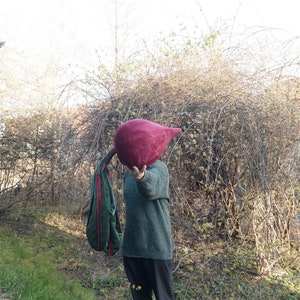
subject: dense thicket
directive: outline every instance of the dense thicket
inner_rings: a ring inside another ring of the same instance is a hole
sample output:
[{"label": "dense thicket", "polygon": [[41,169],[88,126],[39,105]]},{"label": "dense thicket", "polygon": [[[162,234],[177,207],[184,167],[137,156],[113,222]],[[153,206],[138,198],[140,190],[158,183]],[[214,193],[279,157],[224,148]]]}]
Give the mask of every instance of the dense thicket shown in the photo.
[{"label": "dense thicket", "polygon": [[297,161],[299,154],[299,115],[293,99],[289,99],[280,94],[274,95],[264,91],[241,99],[233,95],[217,93],[206,97],[202,94],[197,97],[197,92],[208,88],[201,81],[200,69],[198,73],[190,73],[188,81],[185,72],[182,82],[198,82],[194,87],[190,86],[186,89],[174,83],[179,73],[169,74],[168,78],[160,78],[138,88],[142,90],[139,94],[135,91],[119,96],[105,111],[92,109],[87,118],[94,120],[89,129],[89,137],[95,136],[94,151],[105,152],[108,146],[112,146],[113,131],[123,122],[132,118],[146,118],[167,126],[180,126],[183,130],[182,135],[171,143],[164,157],[170,167],[171,179],[173,222],[178,240],[185,237],[192,237],[193,243],[202,237],[203,226],[210,224],[216,233],[226,238],[245,236],[255,239],[262,262],[262,269],[269,269],[269,258],[275,258],[289,246],[293,226],[296,221],[297,193],[299,186],[299,165]]},{"label": "dense thicket", "polygon": [[[299,207],[300,131],[299,79],[287,79],[251,63],[251,55],[241,57],[237,49],[224,50],[215,44],[215,37],[211,36],[199,44],[186,43],[175,48],[167,41],[160,45],[158,54],[138,54],[119,65],[110,73],[101,65],[98,72],[90,74],[79,85],[93,100],[92,104],[70,110],[55,109],[46,113],[32,113],[21,118],[6,118],[0,146],[1,156],[1,179],[0,208],[3,212],[17,202],[36,201],[50,203],[70,204],[78,212],[84,213],[88,207],[90,178],[95,166],[99,160],[112,146],[115,129],[125,121],[134,118],[144,118],[167,126],[182,127],[183,133],[172,141],[163,157],[170,169],[172,202],[171,206],[174,234],[178,248],[196,251],[199,239],[218,237],[224,239],[247,239],[255,244],[259,272],[267,272],[277,265],[283,263],[282,256],[297,241],[295,233],[296,215]],[[120,209],[122,211],[122,167],[116,158],[112,162],[113,181]]]}]

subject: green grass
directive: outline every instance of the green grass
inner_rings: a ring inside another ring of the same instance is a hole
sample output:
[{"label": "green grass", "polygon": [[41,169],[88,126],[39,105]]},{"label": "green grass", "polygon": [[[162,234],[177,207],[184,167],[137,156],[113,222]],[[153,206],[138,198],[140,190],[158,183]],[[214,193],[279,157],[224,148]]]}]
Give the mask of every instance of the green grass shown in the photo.
[{"label": "green grass", "polygon": [[55,259],[55,252],[51,251],[47,253],[38,253],[21,239],[15,236],[11,236],[10,240],[1,241],[0,278],[0,287],[1,291],[11,296],[11,299],[60,299],[65,300],[70,299],[95,299],[94,293],[83,288],[77,283],[68,282],[67,278],[56,270],[56,265],[52,263]]},{"label": "green grass", "polygon": [[85,236],[85,221],[81,221],[66,213],[60,213],[60,207],[48,207],[35,206],[20,212],[0,217],[0,299],[65,300],[71,299],[76,300],[102,300],[106,299],[121,300],[130,299],[130,293],[121,262],[121,258],[108,259],[102,252],[93,252],[88,245]]},{"label": "green grass", "polygon": [[[71,242],[70,238],[66,238],[64,243],[63,236],[58,236],[56,230],[45,232],[39,231],[35,231],[36,224],[31,224],[34,228],[27,228],[32,234],[17,233],[10,228],[11,222],[10,225],[1,224],[0,235],[1,233],[0,247],[1,251],[0,262],[0,292],[8,295],[10,299],[54,299],[52,300],[85,299],[90,300],[95,299],[95,294],[93,290],[89,290],[85,288],[78,282],[74,282],[71,278],[59,271],[59,267]],[[14,222],[18,222],[17,218]]]}]

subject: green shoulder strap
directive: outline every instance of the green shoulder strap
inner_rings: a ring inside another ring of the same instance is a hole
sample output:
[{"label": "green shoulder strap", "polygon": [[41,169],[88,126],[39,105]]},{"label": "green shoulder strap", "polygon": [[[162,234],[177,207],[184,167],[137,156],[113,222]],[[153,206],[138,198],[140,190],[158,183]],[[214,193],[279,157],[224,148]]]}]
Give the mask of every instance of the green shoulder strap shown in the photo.
[{"label": "green shoulder strap", "polygon": [[116,152],[113,148],[101,159],[93,175],[91,183],[90,203],[90,207],[86,229],[86,235],[89,243],[92,248],[98,251],[104,251],[107,255],[111,256],[117,253],[120,248],[122,240],[122,232],[117,209],[116,206],[114,194],[109,179],[109,172],[107,167],[111,159]]}]

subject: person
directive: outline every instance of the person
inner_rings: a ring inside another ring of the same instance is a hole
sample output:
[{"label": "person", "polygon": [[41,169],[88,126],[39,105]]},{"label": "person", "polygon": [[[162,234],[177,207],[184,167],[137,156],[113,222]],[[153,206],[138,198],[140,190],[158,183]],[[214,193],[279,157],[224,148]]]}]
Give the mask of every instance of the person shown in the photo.
[{"label": "person", "polygon": [[173,281],[172,272],[173,242],[171,231],[169,204],[170,200],[169,193],[169,172],[166,164],[160,159],[171,139],[181,133],[181,129],[163,126],[145,119],[132,119],[122,124],[116,131],[114,142],[119,161],[125,166],[123,192],[125,203],[125,227],[120,252],[123,257],[124,269],[129,281],[132,295],[134,300],[151,300],[153,292],[157,300],[171,300],[175,299],[172,289]]},{"label": "person", "polygon": [[126,206],[125,213],[126,222],[121,250],[125,272],[130,283],[131,292],[134,300],[145,300],[152,299],[153,291],[157,300],[173,300],[175,297],[172,288],[173,283],[172,270],[173,242],[171,231],[169,205],[170,200],[168,191],[169,183],[169,173],[166,164],[159,159],[149,166],[144,165],[140,170],[135,166],[131,169],[127,167],[124,176],[124,197]]}]

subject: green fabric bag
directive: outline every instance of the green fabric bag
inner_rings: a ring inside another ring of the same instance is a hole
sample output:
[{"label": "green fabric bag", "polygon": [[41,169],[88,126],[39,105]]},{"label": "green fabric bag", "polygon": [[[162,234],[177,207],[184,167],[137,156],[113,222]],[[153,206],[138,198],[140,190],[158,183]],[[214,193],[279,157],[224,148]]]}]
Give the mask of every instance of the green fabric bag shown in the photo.
[{"label": "green fabric bag", "polygon": [[113,148],[101,159],[93,175],[91,184],[90,207],[86,229],[86,235],[89,243],[92,248],[98,251],[103,251],[110,256],[114,255],[119,251],[122,240],[122,232],[118,214],[116,207],[115,199],[109,179],[109,172],[107,166],[113,156],[116,152]]}]

